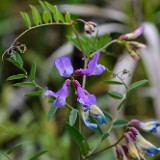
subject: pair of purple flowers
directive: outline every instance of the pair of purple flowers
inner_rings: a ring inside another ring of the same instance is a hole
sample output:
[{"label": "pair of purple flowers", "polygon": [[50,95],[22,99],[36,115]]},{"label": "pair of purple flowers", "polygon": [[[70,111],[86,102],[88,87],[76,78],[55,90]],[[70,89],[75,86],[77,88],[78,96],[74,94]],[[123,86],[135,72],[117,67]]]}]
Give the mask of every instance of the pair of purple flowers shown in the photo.
[{"label": "pair of purple flowers", "polygon": [[102,111],[96,106],[96,98],[93,94],[89,94],[86,90],[83,89],[78,81],[73,78],[74,76],[81,75],[91,76],[94,75],[99,75],[105,71],[106,67],[100,64],[98,64],[98,61],[100,54],[98,51],[94,56],[88,63],[88,64],[87,68],[83,69],[78,69],[74,71],[73,67],[72,66],[70,58],[66,56],[62,57],[59,58],[55,60],[54,64],[57,69],[59,73],[62,77],[68,77],[66,78],[72,77],[72,80],[68,79],[64,81],[62,88],[60,89],[56,92],[54,92],[50,90],[45,91],[44,95],[46,96],[50,96],[55,98],[54,102],[54,106],[57,107],[64,107],[66,104],[66,99],[68,96],[68,92],[70,84],[71,83],[75,84],[74,85],[77,98],[77,101],[83,106],[81,110],[82,119],[86,125],[87,126],[92,129],[96,129],[97,128],[97,124],[93,123],[90,123],[89,117],[89,113],[91,113],[95,118],[98,122],[100,124],[106,123],[106,120],[104,116]]},{"label": "pair of purple flowers", "polygon": [[[65,106],[66,102],[66,99],[68,95],[68,90],[71,82],[73,82],[76,90],[77,97],[77,101],[83,105],[87,110],[93,105],[96,104],[96,97],[92,94],[87,93],[87,91],[83,90],[81,86],[77,80],[73,80],[67,79],[64,83],[61,89],[56,92],[55,92],[48,90],[43,94],[46,96],[51,96],[55,98],[54,105],[57,107],[61,107]],[[73,67],[72,66],[70,58],[66,56],[56,59],[54,64],[57,69],[62,77],[70,77],[76,75],[84,75],[88,76],[95,75],[99,75],[106,69],[103,65],[97,64],[100,54],[99,52],[94,55],[93,59],[90,60],[88,64],[88,67],[84,69],[79,69],[74,71]]]}]

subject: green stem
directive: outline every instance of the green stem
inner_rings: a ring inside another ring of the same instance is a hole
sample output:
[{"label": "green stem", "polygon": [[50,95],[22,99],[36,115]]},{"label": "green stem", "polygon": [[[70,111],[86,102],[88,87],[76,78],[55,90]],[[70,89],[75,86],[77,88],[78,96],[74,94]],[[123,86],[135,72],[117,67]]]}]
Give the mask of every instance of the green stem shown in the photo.
[{"label": "green stem", "polygon": [[113,144],[109,146],[104,148],[104,149],[98,151],[87,156],[83,159],[81,160],[86,160],[88,158],[99,154],[111,148],[116,146],[123,138],[123,134],[118,141]]},{"label": "green stem", "polygon": [[116,40],[113,40],[108,43],[104,46],[95,52],[90,55],[90,57],[92,57],[99,51],[101,51],[105,49],[112,44],[118,42],[118,39],[114,39]]},{"label": "green stem", "polygon": [[66,25],[71,26],[73,22],[71,23],[51,23],[43,24],[35,26],[32,27],[28,29],[23,32],[17,37],[16,38],[12,43],[8,49],[4,52],[2,56],[2,61],[4,56],[8,51],[9,53],[10,49],[12,49],[17,41],[24,35],[28,32],[34,29],[39,28],[45,26],[59,25],[63,25],[68,26]]}]

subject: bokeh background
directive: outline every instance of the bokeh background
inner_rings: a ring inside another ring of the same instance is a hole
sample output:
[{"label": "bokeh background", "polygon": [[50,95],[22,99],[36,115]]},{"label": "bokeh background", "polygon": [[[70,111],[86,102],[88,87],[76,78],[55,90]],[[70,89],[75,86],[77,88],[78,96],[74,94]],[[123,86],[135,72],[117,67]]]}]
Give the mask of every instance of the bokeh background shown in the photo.
[{"label": "bokeh background", "polygon": [[[147,49],[140,51],[140,60],[136,61],[129,57],[125,50],[122,46],[115,44],[109,47],[106,52],[102,54],[100,62],[116,73],[120,73],[128,85],[136,81],[143,79],[149,79],[149,85],[134,91],[128,95],[128,99],[123,110],[118,118],[124,118],[128,120],[135,118],[145,121],[152,120],[160,120],[160,38],[159,34],[160,26],[160,1],[156,0],[152,1],[148,0],[71,0],[68,1],[64,0],[53,1],[55,0],[47,0],[52,4],[57,5],[61,12],[65,13],[66,10],[70,12],[73,19],[80,18],[89,21],[95,21],[98,25],[97,29],[100,36],[109,33],[112,39],[116,38],[123,33],[130,32],[142,25],[145,27],[144,35],[137,40],[148,45]],[[21,88],[12,86],[16,81],[5,81],[10,76],[21,72],[7,61],[6,62],[6,55],[3,62],[0,58],[0,160],[28,160],[35,155],[47,151],[46,153],[37,159],[42,160],[61,160],[78,159],[73,143],[65,127],[64,123],[68,118],[69,112],[67,108],[59,109],[55,116],[51,121],[47,122],[47,113],[49,106],[46,100],[41,97],[25,97],[24,94],[28,92],[29,88]],[[53,62],[55,58],[64,55],[71,55],[75,69],[82,65],[79,55],[80,54],[68,40],[66,35],[73,35],[69,27],[58,27],[48,26],[28,32],[25,36],[20,39],[21,43],[27,44],[27,52],[21,56],[24,60],[26,69],[30,70],[32,63],[36,62],[37,66],[36,81],[44,87],[47,86],[53,90],[59,89],[65,79],[61,78],[53,67]],[[25,1],[19,0],[1,0],[0,9],[0,56],[7,49],[15,38],[26,29],[19,11],[25,11],[30,14],[31,12],[29,4],[35,5],[40,11],[42,10],[37,0],[29,0]],[[112,79],[109,73],[105,73],[100,78],[92,77],[87,80],[87,89],[96,95],[98,100],[98,106],[112,114],[114,117],[116,108],[119,102],[107,96],[107,91],[118,91],[122,93],[125,91],[123,87],[112,86],[108,86],[101,83],[101,80]],[[110,136],[102,145],[102,147],[114,143],[124,130],[121,129],[115,129]],[[104,160],[116,159],[113,149],[104,152],[93,159]],[[83,131],[90,140],[91,146],[95,146],[97,142],[98,136],[84,126]],[[146,138],[153,142],[156,146],[160,146],[160,133],[154,135],[144,134]],[[78,24],[76,26],[80,33],[83,33],[83,25]],[[150,159],[158,160],[160,155]],[[124,68],[128,70],[128,73],[123,73]]]}]

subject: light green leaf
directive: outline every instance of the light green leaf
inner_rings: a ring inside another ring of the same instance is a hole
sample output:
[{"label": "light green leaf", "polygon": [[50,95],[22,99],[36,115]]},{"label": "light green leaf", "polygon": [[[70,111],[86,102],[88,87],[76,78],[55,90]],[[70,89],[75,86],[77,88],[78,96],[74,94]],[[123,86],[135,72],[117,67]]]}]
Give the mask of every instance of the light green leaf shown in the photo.
[{"label": "light green leaf", "polygon": [[40,5],[42,6],[43,10],[48,10],[47,6],[45,5],[43,1],[39,0]]},{"label": "light green leaf", "polygon": [[109,80],[103,80],[105,81],[101,81],[105,84],[118,85],[124,85],[122,82]]},{"label": "light green leaf", "polygon": [[52,22],[52,16],[44,2],[40,1],[39,2],[43,9],[44,10],[43,14],[42,18],[43,16],[43,21],[46,23]]},{"label": "light green leaf", "polygon": [[29,159],[30,160],[38,160],[38,158],[47,152],[49,151],[45,150],[43,151],[41,151]]},{"label": "light green leaf", "polygon": [[36,8],[34,6],[30,5],[32,12],[33,22],[34,20],[35,25],[37,25],[42,24],[42,20],[40,14]]},{"label": "light green leaf", "polygon": [[149,81],[147,80],[140,80],[142,81],[138,81],[134,83],[128,87],[128,91],[130,91],[138,88],[146,85]]},{"label": "light green leaf", "polygon": [[26,96],[40,96],[42,93],[42,91],[32,91],[34,92],[29,92],[24,95]]},{"label": "light green leaf", "polygon": [[54,105],[53,101],[49,101],[50,109],[48,112],[47,119],[48,117],[48,121],[50,121],[52,117],[53,117],[56,112],[58,108],[54,106]]},{"label": "light green leaf", "polygon": [[32,65],[30,73],[30,79],[31,81],[35,80],[36,68],[36,63],[32,64]]},{"label": "light green leaf", "polygon": [[116,120],[113,125],[113,128],[120,128],[125,127],[128,123],[128,121],[124,119],[118,119],[120,120]]},{"label": "light green leaf", "polygon": [[43,12],[43,21],[46,23],[52,22],[52,17],[50,12],[46,10]]},{"label": "light green leaf", "polygon": [[107,94],[113,98],[118,99],[122,99],[123,97],[124,96],[120,93],[116,92],[108,92]]},{"label": "light green leaf", "polygon": [[16,74],[18,75],[14,75],[7,78],[7,80],[11,80],[18,79],[26,78],[26,75],[24,74]]},{"label": "light green leaf", "polygon": [[65,14],[65,20],[68,24],[71,20],[71,17],[69,12],[67,11]]},{"label": "light green leaf", "polygon": [[22,83],[17,83],[12,86],[26,87],[35,87],[36,85],[32,82],[20,82]]},{"label": "light green leaf", "polygon": [[25,12],[20,12],[20,13],[24,20],[27,27],[27,28],[31,28],[31,22],[29,17],[27,13]]},{"label": "light green leaf", "polygon": [[71,137],[79,147],[80,149],[81,154],[85,156],[89,153],[90,149],[90,148],[86,139],[76,128],[72,126],[67,123],[66,122],[66,127],[69,132],[71,136]]},{"label": "light green leaf", "polygon": [[46,5],[53,14],[53,15],[55,22],[57,22],[58,23],[60,19],[59,15],[59,11],[57,7],[55,6],[53,6],[49,3],[45,1],[45,3]]},{"label": "light green leaf", "polygon": [[73,109],[70,113],[69,118],[69,123],[72,127],[74,125],[77,118],[78,109],[77,111],[77,109]]}]

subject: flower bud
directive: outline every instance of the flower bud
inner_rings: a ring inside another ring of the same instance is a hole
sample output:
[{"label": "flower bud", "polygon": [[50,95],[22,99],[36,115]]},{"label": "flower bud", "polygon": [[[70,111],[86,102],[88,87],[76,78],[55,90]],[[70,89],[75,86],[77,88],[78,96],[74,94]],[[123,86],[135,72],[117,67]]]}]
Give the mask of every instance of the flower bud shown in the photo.
[{"label": "flower bud", "polygon": [[95,31],[95,27],[98,25],[96,23],[89,21],[90,22],[86,22],[84,26],[84,29],[86,33],[91,34]]},{"label": "flower bud", "polygon": [[123,159],[123,153],[121,149],[117,146],[116,145],[116,149],[117,159],[119,160]]},{"label": "flower bud", "polygon": [[138,28],[134,31],[130,33],[124,34],[119,37],[119,39],[124,40],[131,40],[135,39],[141,35],[142,35],[144,31],[144,27],[142,26]]}]

